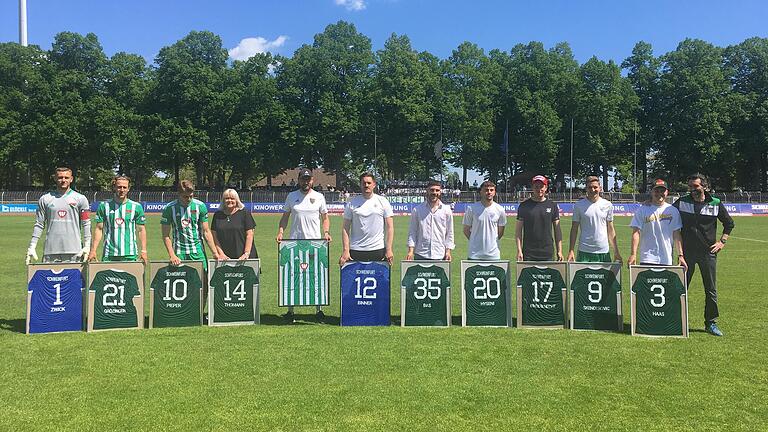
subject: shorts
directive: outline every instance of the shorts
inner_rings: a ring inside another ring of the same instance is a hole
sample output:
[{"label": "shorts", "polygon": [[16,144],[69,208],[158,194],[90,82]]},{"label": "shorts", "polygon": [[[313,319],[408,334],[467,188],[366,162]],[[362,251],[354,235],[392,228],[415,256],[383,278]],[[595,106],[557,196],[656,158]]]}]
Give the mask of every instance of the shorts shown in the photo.
[{"label": "shorts", "polygon": [[610,252],[604,253],[593,253],[578,251],[576,262],[604,263],[608,263],[612,262]]},{"label": "shorts", "polygon": [[42,263],[57,263],[78,262],[82,262],[82,255],[76,254],[49,254],[44,256],[43,254]]}]

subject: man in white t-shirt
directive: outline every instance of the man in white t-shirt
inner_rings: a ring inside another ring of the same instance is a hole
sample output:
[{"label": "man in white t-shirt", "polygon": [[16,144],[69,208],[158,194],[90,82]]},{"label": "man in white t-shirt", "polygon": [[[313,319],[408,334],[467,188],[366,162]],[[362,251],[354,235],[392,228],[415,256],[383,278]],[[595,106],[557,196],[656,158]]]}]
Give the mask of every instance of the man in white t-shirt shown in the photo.
[{"label": "man in white t-shirt", "polygon": [[[586,181],[586,197],[578,201],[574,205],[570,235],[570,249],[567,259],[569,261],[588,262],[611,262],[609,242],[613,247],[616,261],[622,263],[622,258],[618,248],[613,220],[614,216],[612,203],[600,196],[601,189],[600,180],[597,176],[587,176]],[[576,256],[575,252],[577,235],[579,242]]]},{"label": "man in white t-shirt", "polygon": [[[303,168],[299,170],[298,179],[299,189],[289,193],[286,200],[283,214],[280,220],[276,239],[279,244],[284,239],[284,232],[290,217],[291,225],[288,239],[324,239],[331,242],[330,225],[326,203],[324,195],[314,190],[314,178],[312,173],[309,169]],[[284,316],[285,322],[294,323],[294,312],[293,307],[289,307],[288,311]],[[325,318],[320,306],[316,306],[316,322],[323,322]]]},{"label": "man in white t-shirt", "polygon": [[506,223],[506,215],[504,209],[497,203],[493,201],[496,191],[496,185],[490,181],[484,181],[480,187],[480,201],[467,206],[463,220],[463,230],[465,237],[469,240],[468,249],[468,259],[473,260],[500,260],[500,250],[498,244],[499,239],[503,236]]},{"label": "man in white t-shirt", "polygon": [[391,265],[394,257],[392,249],[394,234],[393,211],[388,199],[374,193],[376,182],[372,174],[364,173],[360,177],[361,196],[357,196],[348,201],[345,207],[343,217],[342,245],[343,249],[339,262],[341,267],[349,260],[359,261],[380,261],[386,259]]},{"label": "man in white t-shirt", "polygon": [[651,199],[642,205],[635,213],[630,225],[633,229],[631,244],[631,254],[628,260],[628,265],[633,265],[637,263],[637,256],[638,246],[640,246],[640,253],[639,264],[646,264],[673,265],[673,245],[678,251],[678,264],[687,267],[683,254],[680,230],[682,226],[681,218],[678,210],[665,201],[668,194],[668,184],[662,179],[657,179],[654,183],[651,194]]}]

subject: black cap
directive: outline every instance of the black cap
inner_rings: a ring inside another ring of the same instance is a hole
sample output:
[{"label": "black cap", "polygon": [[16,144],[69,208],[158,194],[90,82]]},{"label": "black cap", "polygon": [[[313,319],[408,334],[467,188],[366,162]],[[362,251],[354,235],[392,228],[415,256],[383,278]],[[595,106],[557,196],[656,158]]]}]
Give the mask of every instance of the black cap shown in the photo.
[{"label": "black cap", "polygon": [[298,178],[309,177],[313,177],[313,176],[312,172],[309,169],[303,168],[301,169],[300,169],[298,174]]},{"label": "black cap", "polygon": [[653,184],[653,188],[660,188],[669,189],[668,185],[666,181],[662,179],[656,179]]}]

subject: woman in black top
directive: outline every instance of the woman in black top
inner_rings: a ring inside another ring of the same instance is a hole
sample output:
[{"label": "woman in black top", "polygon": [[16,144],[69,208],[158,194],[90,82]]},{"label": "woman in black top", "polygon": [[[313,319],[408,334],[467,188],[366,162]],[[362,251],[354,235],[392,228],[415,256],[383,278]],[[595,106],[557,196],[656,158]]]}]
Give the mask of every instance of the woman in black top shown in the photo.
[{"label": "woman in black top", "polygon": [[241,260],[259,257],[253,243],[255,223],[250,211],[245,210],[237,192],[233,189],[226,189],[223,194],[220,209],[214,214],[211,226],[214,242],[220,256],[233,260]]}]

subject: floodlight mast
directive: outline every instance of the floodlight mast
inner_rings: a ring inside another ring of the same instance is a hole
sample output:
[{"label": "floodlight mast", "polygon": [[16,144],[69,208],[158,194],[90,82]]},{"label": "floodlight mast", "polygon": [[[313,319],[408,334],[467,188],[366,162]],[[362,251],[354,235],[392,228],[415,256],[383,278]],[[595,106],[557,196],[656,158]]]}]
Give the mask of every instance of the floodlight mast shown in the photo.
[{"label": "floodlight mast", "polygon": [[19,41],[20,45],[24,46],[28,46],[27,29],[27,13],[26,0],[19,0]]}]

